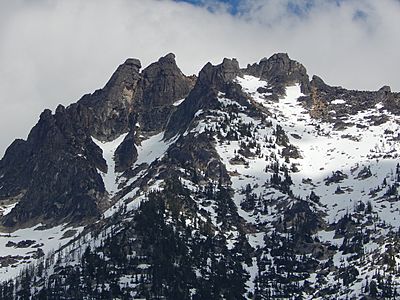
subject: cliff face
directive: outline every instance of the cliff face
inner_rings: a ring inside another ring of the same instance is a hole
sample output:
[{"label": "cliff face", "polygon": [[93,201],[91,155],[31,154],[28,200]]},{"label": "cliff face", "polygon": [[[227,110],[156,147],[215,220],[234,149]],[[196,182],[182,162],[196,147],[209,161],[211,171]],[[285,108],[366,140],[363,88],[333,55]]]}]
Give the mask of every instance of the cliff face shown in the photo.
[{"label": "cliff face", "polygon": [[109,200],[101,177],[97,170],[107,173],[109,167],[103,157],[101,149],[93,142],[92,137],[102,141],[111,141],[124,133],[129,133],[115,154],[116,170],[122,172],[135,162],[137,155],[135,143],[139,135],[149,132],[160,132],[166,125],[168,119],[174,109],[173,102],[186,97],[193,85],[192,80],[185,76],[176,65],[174,54],[168,54],[142,71],[140,61],[136,59],[127,59],[124,64],[119,66],[103,89],[96,91],[92,94],[83,96],[78,102],[66,108],[60,105],[53,115],[50,110],[45,110],[41,115],[37,125],[32,129],[26,141],[18,140],[11,145],[0,164],[1,183],[0,198],[5,202],[12,202],[16,196],[20,200],[11,213],[4,217],[3,224],[7,226],[21,226],[25,223],[44,221],[57,223],[72,221],[81,221],[86,218],[99,217],[102,208]]}]

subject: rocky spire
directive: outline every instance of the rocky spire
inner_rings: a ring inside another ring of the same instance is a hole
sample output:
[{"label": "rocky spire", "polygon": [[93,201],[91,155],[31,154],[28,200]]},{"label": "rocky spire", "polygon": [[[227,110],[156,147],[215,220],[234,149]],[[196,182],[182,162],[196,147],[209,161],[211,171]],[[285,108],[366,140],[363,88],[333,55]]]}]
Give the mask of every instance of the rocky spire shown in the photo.
[{"label": "rocky spire", "polygon": [[278,94],[283,94],[286,86],[296,83],[300,84],[303,93],[307,94],[310,92],[309,79],[307,72],[304,66],[298,62],[290,59],[287,53],[277,53],[268,58],[263,59],[257,64],[250,65],[243,71],[247,74],[255,76],[267,81]]},{"label": "rocky spire", "polygon": [[141,73],[141,79],[139,89],[135,99],[137,106],[133,110],[137,116],[137,120],[144,131],[160,131],[165,127],[169,117],[175,107],[173,105],[176,101],[184,98],[188,95],[193,86],[192,80],[184,75],[177,65],[175,60],[175,56],[172,52],[161,58],[156,62],[151,64]]},{"label": "rocky spire", "polygon": [[133,97],[129,97],[128,91],[134,90],[139,77],[139,72],[141,68],[141,63],[138,59],[132,58],[128,58],[124,63],[119,66],[105,86],[103,90],[106,95],[107,93],[106,101],[120,101],[122,100],[131,101]]},{"label": "rocky spire", "polygon": [[88,123],[91,134],[101,140],[112,140],[121,134],[129,130],[129,115],[132,109],[134,100],[138,91],[138,85],[141,77],[140,74],[141,62],[137,59],[129,58],[124,63],[119,66],[103,89],[95,91],[93,94],[84,96],[77,104],[83,106],[86,113],[83,117],[88,118]]},{"label": "rocky spire", "polygon": [[214,66],[210,63],[207,63],[200,72],[199,75],[198,84],[208,87],[213,87],[219,90],[222,90],[227,82],[231,81],[238,76],[241,72],[238,61],[235,59],[231,59],[225,58],[221,64]]}]

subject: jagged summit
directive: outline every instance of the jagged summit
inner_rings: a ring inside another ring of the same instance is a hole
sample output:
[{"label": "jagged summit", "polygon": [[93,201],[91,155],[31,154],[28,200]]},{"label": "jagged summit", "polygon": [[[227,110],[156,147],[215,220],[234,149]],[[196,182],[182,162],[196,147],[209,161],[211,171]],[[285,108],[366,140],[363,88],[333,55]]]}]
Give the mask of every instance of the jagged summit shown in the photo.
[{"label": "jagged summit", "polygon": [[222,63],[218,65],[214,66],[210,63],[208,63],[200,70],[199,76],[198,83],[204,86],[213,86],[217,88],[221,85],[225,84],[227,82],[231,81],[235,78],[241,73],[237,59],[232,59],[224,58]]},{"label": "jagged summit", "polygon": [[[27,222],[36,222],[40,220],[57,223],[69,220],[78,221],[87,217],[98,216],[105,192],[104,185],[96,170],[109,171],[100,149],[93,143],[91,136],[103,141],[110,141],[124,133],[128,133],[126,141],[130,146],[122,144],[116,158],[119,171],[128,167],[136,158],[136,149],[134,145],[140,133],[159,131],[164,128],[168,118],[174,108],[173,102],[186,97],[193,82],[183,74],[176,65],[173,53],[169,54],[140,72],[140,62],[135,59],[129,59],[118,67],[103,89],[84,96],[76,103],[66,108],[58,106],[54,115],[49,109],[43,111],[37,124],[31,131],[26,142],[13,143],[13,152],[7,151],[1,163],[3,176],[0,197],[12,203],[15,197],[21,199],[11,213],[4,217],[3,224],[7,226],[20,226]],[[16,160],[16,155],[19,161],[17,165],[7,164]]]},{"label": "jagged summit", "polygon": [[124,65],[132,66],[137,68],[140,69],[142,68],[141,63],[139,59],[133,58],[128,58],[124,63]]},{"label": "jagged summit", "polygon": [[383,87],[379,89],[379,93],[380,92],[386,95],[387,94],[391,93],[391,89],[390,86],[385,85],[384,87],[383,85]]},{"label": "jagged summit", "polygon": [[143,69],[139,60],[130,58],[118,67],[104,87],[66,107],[59,105],[54,113],[45,109],[26,140],[13,141],[0,163],[0,214],[0,279],[15,278],[30,261],[37,264],[23,271],[16,283],[0,284],[0,299],[14,299],[15,293],[45,299],[54,294],[67,299],[155,298],[176,299],[261,299],[265,298],[346,299],[382,299],[396,296],[399,284],[397,251],[400,247],[398,228],[400,169],[399,165],[400,95],[385,87],[377,91],[355,91],[329,85],[315,75],[310,81],[305,66],[280,52],[242,69],[235,58],[226,58],[219,64],[206,63],[197,76],[185,76],[177,65],[171,52]]},{"label": "jagged summit", "polygon": [[262,59],[258,64],[248,65],[246,71],[250,75],[261,78],[262,80],[266,80],[278,93],[284,92],[285,84],[301,83],[302,93],[309,94],[309,80],[307,72],[304,66],[298,62],[290,59],[287,53],[277,53],[266,59]]},{"label": "jagged summit", "polygon": [[176,64],[176,60],[175,62],[176,57],[174,53],[169,53],[164,56],[159,58],[158,62],[162,63],[165,62],[172,62],[170,63]]},{"label": "jagged summit", "polygon": [[[16,207],[3,220],[3,225],[12,226],[33,220],[48,220],[54,222],[69,220],[77,220],[86,216],[97,216],[101,210],[93,207],[101,207],[106,191],[96,170],[106,173],[112,171],[102,156],[101,151],[92,141],[92,137],[104,142],[111,142],[122,134],[126,135],[114,157],[116,171],[121,172],[128,171],[137,158],[137,147],[146,136],[165,131],[165,138],[170,139],[185,132],[199,111],[222,109],[218,94],[224,93],[229,99],[233,99],[245,107],[250,107],[247,96],[236,79],[246,76],[254,76],[267,83],[264,89],[270,93],[267,97],[276,100],[284,94],[287,86],[299,84],[303,93],[308,96],[311,86],[315,87],[323,100],[318,103],[320,112],[315,116],[323,116],[332,122],[338,119],[338,115],[328,115],[329,104],[337,98],[351,98],[351,109],[342,107],[337,109],[342,109],[356,111],[365,97],[374,99],[368,100],[371,107],[379,101],[387,99],[386,103],[395,103],[390,89],[386,88],[376,93],[353,92],[327,85],[315,75],[309,83],[306,70],[301,64],[290,59],[287,54],[279,53],[241,70],[237,60],[225,58],[220,65],[206,64],[200,71],[197,79],[185,76],[176,64],[175,55],[170,53],[142,70],[139,59],[130,58],[120,65],[103,88],[82,97],[78,102],[66,107],[58,106],[54,114],[49,110],[44,110],[37,125],[31,131],[26,142],[18,141],[11,146],[14,151],[7,151],[1,163],[3,177],[0,198],[7,199],[21,198]],[[74,180],[89,183],[77,184],[78,188],[70,189]],[[89,203],[87,212],[82,207],[82,201]],[[61,199],[85,199],[76,203]],[[313,104],[312,100],[306,100],[312,112]],[[62,176],[63,181],[46,178]],[[50,162],[55,173],[49,172]],[[34,211],[29,208],[36,202]],[[75,210],[79,210],[78,215],[71,212]]]}]

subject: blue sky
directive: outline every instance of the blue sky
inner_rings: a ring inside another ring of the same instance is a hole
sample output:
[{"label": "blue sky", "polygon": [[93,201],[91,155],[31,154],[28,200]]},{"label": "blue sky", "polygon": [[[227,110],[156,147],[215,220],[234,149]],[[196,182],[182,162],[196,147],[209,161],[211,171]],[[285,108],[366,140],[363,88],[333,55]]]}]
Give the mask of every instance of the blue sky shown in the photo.
[{"label": "blue sky", "polygon": [[242,2],[242,0],[205,0],[174,0],[177,2],[184,2],[192,4],[198,6],[206,6],[211,11],[213,10],[212,5],[214,3],[219,3],[227,5],[227,7],[228,11],[233,15],[235,15],[240,11],[238,10],[240,2]]},{"label": "blue sky", "polygon": [[[234,16],[245,16],[249,13],[250,7],[255,6],[263,7],[265,3],[271,2],[271,6],[273,1],[269,0],[252,1],[246,0],[172,0],[176,2],[183,2],[191,4],[195,6],[205,8],[212,13],[222,6],[230,14]],[[355,0],[324,0],[320,1],[316,0],[276,0],[285,3],[287,13],[300,18],[307,18],[311,10],[321,4],[322,1],[338,7],[345,2],[353,1]],[[353,13],[353,21],[365,21],[368,17],[368,13],[364,10],[361,4],[359,8]],[[362,0],[358,2],[362,4]]]},{"label": "blue sky", "polygon": [[[227,11],[233,15],[242,14],[247,12],[243,10],[247,1],[248,0],[173,0],[179,2],[185,2],[196,6],[205,7],[212,11],[213,11],[213,5],[220,4],[226,5]],[[312,9],[315,4],[315,0],[305,0],[299,1],[294,0],[290,1],[287,1],[287,11],[295,15],[300,16],[306,16],[309,10]],[[330,2],[335,4],[339,6],[343,2],[347,0],[326,0],[326,2]]]}]

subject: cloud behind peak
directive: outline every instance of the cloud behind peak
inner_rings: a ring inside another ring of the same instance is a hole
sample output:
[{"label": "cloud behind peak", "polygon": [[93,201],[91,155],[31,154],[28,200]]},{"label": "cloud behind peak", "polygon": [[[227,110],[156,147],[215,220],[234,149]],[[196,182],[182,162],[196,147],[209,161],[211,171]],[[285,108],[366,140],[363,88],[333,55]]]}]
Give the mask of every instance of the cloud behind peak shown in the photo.
[{"label": "cloud behind peak", "polygon": [[117,66],[128,57],[138,57],[145,66],[169,52],[174,52],[179,66],[187,74],[197,73],[206,62],[219,63],[225,57],[236,57],[243,66],[278,52],[285,52],[306,66],[310,74],[319,74],[327,83],[357,89],[377,89],[386,84],[391,85],[393,90],[400,90],[397,73],[400,68],[398,53],[400,49],[400,2],[396,0],[265,0],[219,1],[203,0],[199,3],[167,0],[117,0],[113,1],[97,0],[77,1],[46,0],[32,1],[25,0],[11,1],[0,0],[0,125],[0,155],[16,136],[24,138],[44,108],[54,109],[59,102],[66,105],[75,101],[82,95],[103,86]]}]

